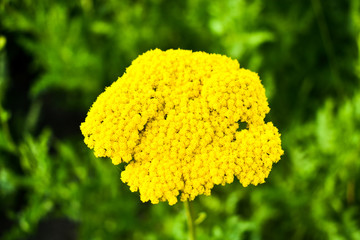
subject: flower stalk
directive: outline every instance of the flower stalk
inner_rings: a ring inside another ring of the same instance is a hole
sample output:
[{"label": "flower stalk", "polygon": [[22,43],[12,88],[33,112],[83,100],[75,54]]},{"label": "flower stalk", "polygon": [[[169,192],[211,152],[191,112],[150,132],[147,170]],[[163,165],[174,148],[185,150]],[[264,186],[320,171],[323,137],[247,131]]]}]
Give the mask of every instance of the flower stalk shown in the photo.
[{"label": "flower stalk", "polygon": [[185,202],[184,200],[184,205],[187,217],[188,231],[188,240],[195,240],[195,226],[192,211],[190,202],[187,199]]}]

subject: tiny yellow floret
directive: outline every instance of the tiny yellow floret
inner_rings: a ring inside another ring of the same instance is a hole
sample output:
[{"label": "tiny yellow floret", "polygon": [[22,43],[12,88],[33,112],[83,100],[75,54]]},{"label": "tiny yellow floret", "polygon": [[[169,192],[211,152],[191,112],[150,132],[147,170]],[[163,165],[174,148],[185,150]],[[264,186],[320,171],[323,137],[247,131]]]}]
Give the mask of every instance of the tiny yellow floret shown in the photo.
[{"label": "tiny yellow floret", "polygon": [[163,51],[156,49],[147,52],[135,59],[125,73],[99,96],[89,111],[85,120],[80,127],[87,146],[94,150],[95,157],[108,157],[112,159],[113,164],[128,163],[121,175],[121,180],[129,185],[131,191],[139,191],[142,202],[150,201],[155,204],[166,200],[171,206],[178,201],[192,200],[199,195],[209,195],[214,185],[230,183],[237,177],[244,187],[264,183],[270,172],[273,164],[279,161],[282,154],[280,135],[277,129],[271,122],[265,123],[264,119],[269,110],[264,88],[257,74],[241,68],[238,62],[222,55],[184,50],[171,50]]}]

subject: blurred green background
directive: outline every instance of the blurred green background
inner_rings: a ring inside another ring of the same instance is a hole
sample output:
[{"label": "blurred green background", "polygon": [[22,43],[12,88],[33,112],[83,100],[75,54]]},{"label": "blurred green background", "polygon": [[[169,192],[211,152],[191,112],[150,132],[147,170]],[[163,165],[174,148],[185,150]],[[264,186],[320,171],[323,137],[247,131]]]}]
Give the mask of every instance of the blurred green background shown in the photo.
[{"label": "blurred green background", "polygon": [[117,79],[138,55],[150,49],[178,48],[224,54],[239,60],[241,66],[259,73],[265,87],[271,110],[266,118],[279,128],[285,153],[280,162],[274,165],[266,184],[244,188],[237,181],[225,187],[215,187],[211,197],[198,197],[194,203],[195,215],[199,216],[197,230],[198,239],[244,239],[249,240],[272,239],[332,239],[337,240],[360,239],[360,1],[324,0],[292,1],[229,0],[217,1],[195,0],[172,1],[160,0],[106,0],[0,0],[0,235],[0,239],[84,239],[88,240],[135,239],[186,239],[186,217],[181,203],[171,207],[165,203],[154,205],[140,202],[138,193],[131,193],[128,187],[120,181],[120,173],[124,166],[114,166],[109,159],[96,159],[84,143],[79,127],[92,103],[104,89]]}]

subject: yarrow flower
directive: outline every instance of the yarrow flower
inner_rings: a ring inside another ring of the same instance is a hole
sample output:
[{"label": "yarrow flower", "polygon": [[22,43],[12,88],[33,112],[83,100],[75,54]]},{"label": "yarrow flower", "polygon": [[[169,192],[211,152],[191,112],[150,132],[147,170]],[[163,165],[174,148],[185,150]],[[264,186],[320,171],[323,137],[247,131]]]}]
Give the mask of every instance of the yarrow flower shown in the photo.
[{"label": "yarrow flower", "polygon": [[[129,185],[132,192],[139,191],[142,202],[150,201],[154,204],[165,201],[172,205],[179,201],[193,200],[198,195],[210,195],[213,185],[232,183],[235,175],[244,187],[250,184],[257,185],[264,182],[271,170],[272,164],[278,162],[282,153],[280,135],[271,122],[265,123],[264,119],[269,110],[264,88],[257,74],[240,67],[238,62],[222,55],[184,50],[171,50],[163,51],[156,49],[147,52],[135,59],[123,75],[102,93],[93,104],[80,128],[88,147],[92,149],[97,157],[108,157],[112,159],[113,164],[127,163],[121,174],[121,180]],[[247,123],[244,130],[238,126],[242,123]]]}]

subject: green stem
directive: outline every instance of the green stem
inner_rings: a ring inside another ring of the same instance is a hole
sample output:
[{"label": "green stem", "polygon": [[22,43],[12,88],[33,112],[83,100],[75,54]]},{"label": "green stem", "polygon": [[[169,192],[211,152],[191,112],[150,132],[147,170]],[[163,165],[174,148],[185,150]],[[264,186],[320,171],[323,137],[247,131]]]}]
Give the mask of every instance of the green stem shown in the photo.
[{"label": "green stem", "polygon": [[186,213],[187,217],[188,229],[188,239],[191,240],[195,240],[195,229],[194,220],[192,214],[190,203],[187,199],[184,203]]}]

